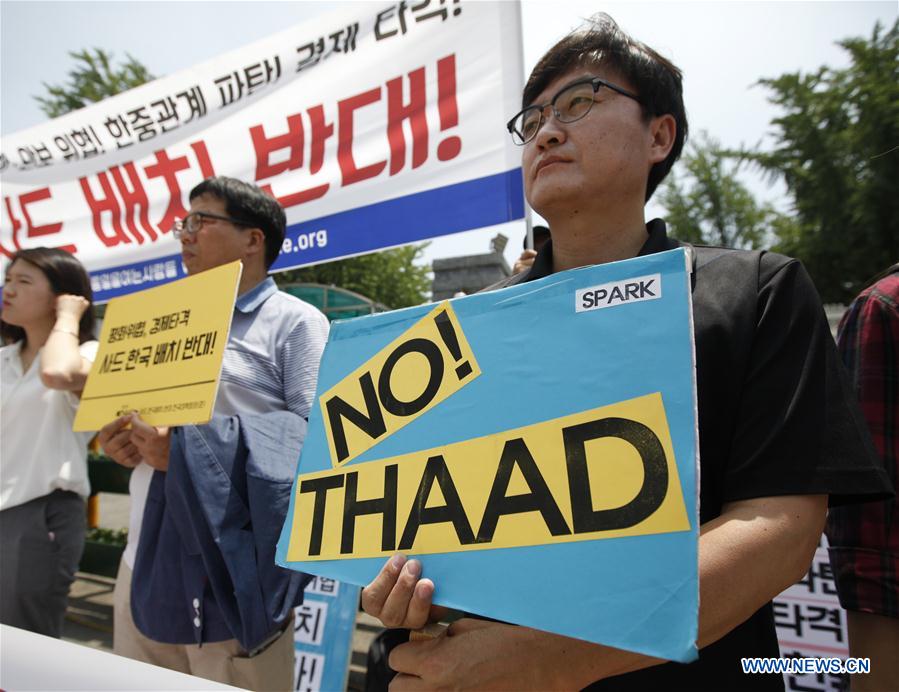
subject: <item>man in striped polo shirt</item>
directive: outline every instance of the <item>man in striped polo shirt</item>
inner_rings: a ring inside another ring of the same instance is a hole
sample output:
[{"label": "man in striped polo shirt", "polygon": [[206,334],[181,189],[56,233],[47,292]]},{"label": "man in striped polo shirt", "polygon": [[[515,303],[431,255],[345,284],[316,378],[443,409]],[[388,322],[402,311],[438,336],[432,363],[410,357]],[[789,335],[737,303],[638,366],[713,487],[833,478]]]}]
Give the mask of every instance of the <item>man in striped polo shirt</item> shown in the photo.
[{"label": "man in striped polo shirt", "polygon": [[[280,569],[270,564],[231,566],[236,549],[221,545],[220,526],[210,526],[210,545],[221,553],[195,562],[209,573],[196,579],[197,596],[192,593],[188,567],[180,566],[181,577],[168,585],[157,564],[180,559],[176,548],[174,559],[159,533],[162,515],[144,511],[150,492],[149,510],[156,510],[151,489],[155,471],[159,488],[164,487],[171,456],[191,441],[188,430],[200,430],[192,426],[175,430],[147,425],[136,413],[120,417],[103,428],[99,440],[105,452],[122,465],[134,468],[130,487],[132,503],[128,542],[116,582],[114,646],[115,653],[183,672],[250,689],[293,689],[292,607],[299,603],[303,583],[277,581],[275,610],[273,631],[248,652],[246,631],[233,632],[233,615],[242,604],[223,601],[240,598],[239,573]],[[243,266],[212,424],[227,416],[270,414],[293,427],[295,445],[300,445],[314,394],[320,359],[328,333],[328,321],[317,308],[279,291],[267,271],[278,255],[285,236],[286,216],[279,203],[256,187],[232,178],[218,177],[205,180],[190,192],[190,213],[172,229],[181,242],[183,263],[190,276],[240,259]],[[275,552],[270,529],[282,525],[287,505],[267,512],[263,528],[255,515],[250,526],[259,553]],[[286,441],[275,464],[296,464],[298,449]],[[234,590],[210,588],[218,582],[229,585],[234,579]],[[256,482],[261,473],[248,480],[238,479],[234,487]],[[268,489],[283,495],[281,484],[270,483]],[[203,489],[198,489],[196,505],[202,505]],[[295,467],[280,469],[292,475]],[[188,459],[192,449],[181,450]],[[264,549],[258,549],[263,534]]]}]

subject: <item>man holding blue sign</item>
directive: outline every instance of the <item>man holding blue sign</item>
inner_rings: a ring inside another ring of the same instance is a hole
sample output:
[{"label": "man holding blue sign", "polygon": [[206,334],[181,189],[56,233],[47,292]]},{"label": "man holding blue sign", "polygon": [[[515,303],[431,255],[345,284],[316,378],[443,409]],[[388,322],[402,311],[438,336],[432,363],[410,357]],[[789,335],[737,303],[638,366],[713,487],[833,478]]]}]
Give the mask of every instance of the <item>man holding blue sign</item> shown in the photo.
[{"label": "man holding blue sign", "polygon": [[[784,689],[781,675],[743,675],[741,657],[779,657],[770,600],[805,574],[821,535],[828,505],[862,501],[890,494],[890,482],[876,465],[869,440],[847,386],[816,291],[800,263],[773,253],[690,247],[701,459],[699,660],[687,666],[522,627],[467,618],[454,622],[442,637],[400,645],[390,656],[395,689],[473,688],[480,689]],[[655,51],[625,35],[609,17],[600,14],[591,25],[564,38],[539,61],[525,86],[521,111],[507,125],[514,141],[521,146],[527,201],[551,224],[552,236],[529,269],[504,285],[523,283],[573,268],[643,256],[683,246],[667,236],[662,220],[644,221],[644,205],[680,154],[687,132],[680,71]],[[389,626],[419,628],[439,613],[430,606],[437,585],[423,577],[420,563],[397,554],[363,592],[363,608]],[[652,285],[585,292],[578,310],[596,310],[622,300],[640,300]],[[557,565],[561,589],[569,565]],[[603,619],[603,612],[586,612],[584,618]]]}]

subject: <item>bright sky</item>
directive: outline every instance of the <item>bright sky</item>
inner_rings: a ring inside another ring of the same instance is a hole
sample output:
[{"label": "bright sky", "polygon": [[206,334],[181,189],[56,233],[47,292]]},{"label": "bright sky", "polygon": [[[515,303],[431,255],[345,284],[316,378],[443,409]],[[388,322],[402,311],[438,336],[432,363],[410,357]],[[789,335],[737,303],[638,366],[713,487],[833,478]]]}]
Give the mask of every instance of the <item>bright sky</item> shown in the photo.
[{"label": "bright sky", "polygon": [[[836,68],[847,64],[846,54],[834,42],[847,37],[870,36],[876,21],[889,26],[897,17],[897,2],[586,2],[570,0],[522,0],[522,17],[525,71],[529,71],[547,49],[585,17],[597,11],[607,11],[623,29],[673,60],[685,73],[685,99],[692,132],[706,130],[726,146],[753,145],[764,139],[775,110],[767,104],[765,90],[752,86],[760,77],[774,77],[787,72],[810,72],[825,64]],[[55,2],[0,0],[0,132],[7,135],[47,120],[31,96],[44,93],[40,83],[62,84],[72,64],[67,52],[89,47],[102,47],[123,60],[127,51],[156,75],[169,74],[271,34],[327,11],[334,2]],[[512,238],[505,253],[511,263],[518,254],[525,228],[521,222],[490,229],[458,234],[433,241],[425,259],[487,252],[489,239],[499,230]],[[752,190],[783,207],[782,190],[751,179]],[[659,215],[659,209],[650,204],[647,216]]]}]

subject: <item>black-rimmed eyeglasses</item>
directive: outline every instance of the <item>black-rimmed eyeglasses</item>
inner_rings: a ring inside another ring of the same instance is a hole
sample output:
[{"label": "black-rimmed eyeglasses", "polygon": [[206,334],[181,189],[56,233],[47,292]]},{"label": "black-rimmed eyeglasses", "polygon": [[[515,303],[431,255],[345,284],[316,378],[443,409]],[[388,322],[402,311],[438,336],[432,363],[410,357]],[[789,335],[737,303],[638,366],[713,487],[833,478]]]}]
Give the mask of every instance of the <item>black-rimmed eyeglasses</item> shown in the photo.
[{"label": "black-rimmed eyeglasses", "polygon": [[183,219],[176,220],[172,230],[174,237],[179,239],[185,234],[192,237],[198,233],[206,222],[210,220],[218,220],[228,222],[240,227],[249,227],[254,225],[252,224],[226,216],[208,212],[200,211],[195,211],[190,213]]},{"label": "black-rimmed eyeglasses", "polygon": [[546,109],[550,108],[558,121],[565,123],[574,122],[586,116],[592,108],[596,94],[602,86],[639,102],[641,101],[637,95],[623,88],[599,78],[588,77],[568,85],[559,91],[549,103],[529,106],[518,113],[506,124],[515,144],[522,145],[533,139],[544,122]]}]

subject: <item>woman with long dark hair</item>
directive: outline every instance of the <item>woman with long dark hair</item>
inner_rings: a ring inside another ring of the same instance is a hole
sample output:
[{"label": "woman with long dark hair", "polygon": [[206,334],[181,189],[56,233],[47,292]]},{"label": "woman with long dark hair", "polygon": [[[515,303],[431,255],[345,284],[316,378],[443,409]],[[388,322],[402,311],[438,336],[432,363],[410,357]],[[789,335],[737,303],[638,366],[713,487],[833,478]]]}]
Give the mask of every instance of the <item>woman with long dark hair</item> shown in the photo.
[{"label": "woman with long dark hair", "polygon": [[0,524],[0,622],[54,637],[60,637],[68,594],[83,549],[85,530],[85,498],[89,493],[85,451],[92,434],[71,431],[81,391],[96,353],[91,285],[83,266],[70,254],[58,249],[34,248],[15,252],[6,270],[0,317],[0,331],[5,345],[0,350]]}]

